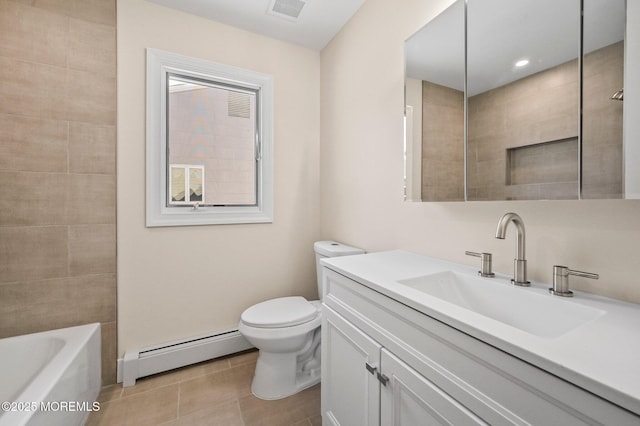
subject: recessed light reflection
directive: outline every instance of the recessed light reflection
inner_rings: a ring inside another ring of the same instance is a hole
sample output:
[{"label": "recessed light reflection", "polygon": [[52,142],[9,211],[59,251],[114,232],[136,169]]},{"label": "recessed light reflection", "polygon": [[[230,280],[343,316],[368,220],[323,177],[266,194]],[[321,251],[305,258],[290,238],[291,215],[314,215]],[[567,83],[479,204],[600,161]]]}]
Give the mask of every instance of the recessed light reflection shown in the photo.
[{"label": "recessed light reflection", "polygon": [[529,65],[529,60],[527,59],[524,59],[517,61],[515,64],[516,67],[522,67],[527,65],[528,63]]}]

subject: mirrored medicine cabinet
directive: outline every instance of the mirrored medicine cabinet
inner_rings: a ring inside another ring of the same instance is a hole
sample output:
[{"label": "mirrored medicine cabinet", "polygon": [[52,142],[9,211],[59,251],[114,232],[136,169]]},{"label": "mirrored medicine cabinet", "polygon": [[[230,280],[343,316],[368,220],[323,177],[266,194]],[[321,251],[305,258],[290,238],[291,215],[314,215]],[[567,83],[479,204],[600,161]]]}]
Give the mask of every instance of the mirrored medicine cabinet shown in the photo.
[{"label": "mirrored medicine cabinet", "polygon": [[628,25],[625,0],[457,0],[405,42],[405,199],[412,201],[459,201],[573,199],[625,199],[624,121],[625,30]]}]

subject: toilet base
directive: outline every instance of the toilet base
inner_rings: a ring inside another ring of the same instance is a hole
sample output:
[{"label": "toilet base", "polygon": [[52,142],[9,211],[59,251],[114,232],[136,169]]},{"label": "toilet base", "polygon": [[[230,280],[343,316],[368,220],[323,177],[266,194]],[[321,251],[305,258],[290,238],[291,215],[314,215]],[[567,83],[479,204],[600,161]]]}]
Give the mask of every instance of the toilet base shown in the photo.
[{"label": "toilet base", "polygon": [[321,375],[319,367],[306,370],[300,370],[291,367],[297,365],[297,353],[272,353],[261,350],[256,364],[256,368],[251,388],[253,395],[264,400],[274,400],[284,398],[292,395],[316,384],[320,382]]}]

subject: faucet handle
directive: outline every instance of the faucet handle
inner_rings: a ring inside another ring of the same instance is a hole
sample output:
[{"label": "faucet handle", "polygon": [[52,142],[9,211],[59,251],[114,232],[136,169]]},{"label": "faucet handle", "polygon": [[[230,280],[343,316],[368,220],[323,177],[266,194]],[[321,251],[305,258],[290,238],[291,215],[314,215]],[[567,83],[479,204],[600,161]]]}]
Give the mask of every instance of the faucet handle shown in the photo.
[{"label": "faucet handle", "polygon": [[550,293],[557,296],[569,297],[573,297],[573,292],[569,290],[569,275],[579,276],[581,277],[593,279],[599,279],[599,275],[597,274],[569,269],[568,267],[559,265],[553,265],[553,287],[548,289]]},{"label": "faucet handle", "polygon": [[477,273],[483,277],[493,277],[496,275],[492,271],[492,253],[482,253],[467,251],[465,251],[465,254],[470,256],[477,257],[481,258],[481,270]]}]

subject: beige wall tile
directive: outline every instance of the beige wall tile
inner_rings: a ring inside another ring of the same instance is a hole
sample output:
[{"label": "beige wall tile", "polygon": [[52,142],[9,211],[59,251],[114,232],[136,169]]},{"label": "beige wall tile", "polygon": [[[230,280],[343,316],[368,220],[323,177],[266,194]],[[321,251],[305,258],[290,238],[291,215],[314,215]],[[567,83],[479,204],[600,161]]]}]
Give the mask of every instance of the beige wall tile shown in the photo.
[{"label": "beige wall tile", "polygon": [[111,175],[79,174],[71,174],[69,177],[69,184],[67,197],[68,201],[68,207],[66,217],[69,223],[78,224],[115,224],[115,176]]},{"label": "beige wall tile", "polygon": [[[103,386],[113,384],[116,382],[117,370],[117,365],[116,361],[117,355],[117,322],[103,323],[101,327],[102,347],[101,345],[102,353],[101,362],[102,382]],[[117,389],[112,391],[110,399],[115,399],[118,388],[123,389],[118,385],[112,385]],[[109,294],[107,297],[111,297]]]},{"label": "beige wall tile", "polygon": [[[482,164],[477,166],[477,174],[470,174],[469,187],[478,189],[487,196],[497,190],[500,176],[505,169],[490,159],[505,155],[505,149],[576,137],[578,128],[577,99],[578,94],[576,61],[571,61],[549,70],[473,97],[469,99],[469,146],[473,148]],[[621,146],[622,136],[622,112],[621,105],[608,100],[609,96],[622,86],[622,45],[618,43],[587,55],[585,65],[583,143],[585,156],[583,161],[584,193],[590,196],[604,188],[604,182],[620,181],[621,158],[613,159],[614,166],[601,164],[601,158],[612,158],[606,152],[614,153],[621,150],[611,146]],[[510,199],[534,199],[538,193],[541,198],[560,199],[566,194],[566,199],[576,199],[574,184],[569,190],[562,185],[546,185],[552,181],[558,183],[575,180],[577,153],[565,153],[551,152],[535,161],[532,156],[520,161],[514,183],[538,183],[538,186],[520,185],[507,189],[506,196]],[[619,196],[622,187],[613,190],[608,198]],[[550,192],[543,194],[547,188]],[[594,75],[598,78],[588,78]]]},{"label": "beige wall tile", "polygon": [[620,42],[586,55],[584,62],[585,66],[583,112],[583,198],[622,198],[622,185],[623,157],[622,153],[623,125],[622,118],[623,102],[611,100],[610,96],[624,85],[623,73],[624,43]]},{"label": "beige wall tile", "polygon": [[68,69],[66,74],[64,103],[66,107],[66,116],[69,120],[106,125],[115,125],[116,105],[116,89],[115,78],[97,75],[96,73]]},{"label": "beige wall tile", "polygon": [[[0,227],[0,272],[0,281],[5,283],[26,280],[35,280],[45,278],[67,276],[67,227]],[[1,299],[3,305],[8,303]]]},{"label": "beige wall tile", "polygon": [[0,114],[0,170],[32,171],[47,172],[67,172],[67,140],[68,126],[66,122],[4,114]]},{"label": "beige wall tile", "polygon": [[103,322],[103,380],[107,383],[115,382],[116,343],[115,210],[115,0],[0,0],[0,162],[0,309],[0,335],[15,335],[93,322]]},{"label": "beige wall tile", "polygon": [[69,174],[18,172],[0,172],[0,189],[4,195],[0,199],[0,219],[3,225],[16,226],[35,225],[88,224],[115,224],[115,175]]},{"label": "beige wall tile", "polygon": [[69,274],[73,276],[92,274],[115,273],[116,269],[116,240],[115,225],[77,225],[69,227]]},{"label": "beige wall tile", "polygon": [[48,11],[5,0],[0,0],[0,56],[65,67],[67,58],[68,18]]},{"label": "beige wall tile", "polygon": [[116,168],[115,161],[116,139],[116,131],[115,126],[102,126],[85,123],[71,122],[69,126],[69,170],[73,173],[94,173],[115,174]]},{"label": "beige wall tile", "polygon": [[464,199],[464,144],[463,140],[464,122],[464,105],[462,92],[428,82],[423,81],[422,88],[423,103],[422,104],[422,200],[431,200],[453,201]]},{"label": "beige wall tile", "polygon": [[18,226],[61,225],[66,223],[67,198],[68,186],[68,175],[60,173],[6,172],[0,172],[0,214],[0,222],[5,226]]},{"label": "beige wall tile", "polygon": [[474,138],[473,142],[468,145],[475,147],[476,155],[476,161],[482,162],[483,161],[495,161],[506,156],[506,147],[503,141],[503,139],[494,135],[489,135],[489,136]]},{"label": "beige wall tile", "polygon": [[73,0],[70,15],[77,18],[99,23],[102,24],[116,26],[116,0]]},{"label": "beige wall tile", "polygon": [[116,7],[115,0],[32,0],[35,7],[41,8],[76,18],[107,25],[115,26],[116,22]]},{"label": "beige wall tile", "polygon": [[[0,290],[4,299],[10,302],[0,305],[0,316],[4,319],[0,325],[3,336],[10,336],[61,328],[96,322],[108,323],[116,321],[115,296],[115,276],[111,274],[30,281],[22,281],[0,285]],[[113,357],[111,363],[116,363]]]},{"label": "beige wall tile", "polygon": [[[68,278],[74,293],[67,305],[69,310],[74,310],[79,323],[90,323],[94,322],[107,323],[112,323],[116,321],[116,278],[115,274],[100,274],[98,275],[86,275],[78,277],[72,277]],[[64,306],[64,298],[61,298],[60,306]]]},{"label": "beige wall tile", "polygon": [[0,57],[0,100],[0,113],[5,113],[59,119],[65,118],[64,104],[65,94],[65,69],[54,66],[22,61],[4,57]]},{"label": "beige wall tile", "polygon": [[572,199],[578,199],[578,191],[579,191],[577,182],[573,182],[557,182],[551,183],[539,184],[540,188],[540,198],[551,200]]},{"label": "beige wall tile", "polygon": [[73,18],[69,20],[69,38],[68,67],[76,70],[89,71],[95,74],[114,78],[116,74],[116,64],[114,60],[116,48],[116,30],[114,26],[104,25]]},{"label": "beige wall tile", "polygon": [[[533,200],[538,199],[542,196],[541,192],[541,185],[537,184],[526,184],[524,185],[513,185],[505,187],[505,199],[510,200]],[[490,198],[490,194],[486,196]]]},{"label": "beige wall tile", "polygon": [[507,183],[515,185],[520,184],[528,184],[562,182],[578,182],[578,148],[577,137],[543,144],[536,144],[521,148],[509,150],[509,155]]},{"label": "beige wall tile", "polygon": [[9,1],[27,6],[33,6],[36,1],[37,0],[9,0]]},{"label": "beige wall tile", "polygon": [[470,173],[468,185],[477,191],[469,199],[524,199],[534,199],[540,192],[542,186],[520,185],[508,188],[504,185],[511,179],[516,183],[546,182],[558,173],[548,167],[549,162],[560,161],[557,155],[548,152],[547,157],[531,155],[511,158],[511,165],[516,166],[510,177],[506,175],[507,148],[527,146],[569,137],[575,137],[577,133],[577,114],[576,110],[577,88],[575,81],[575,63],[569,63],[470,98],[469,133],[469,144],[476,154],[475,173]]}]

